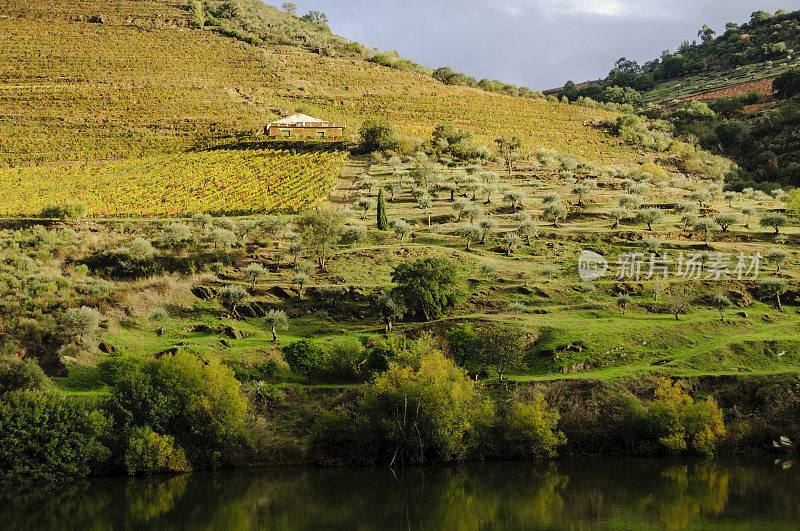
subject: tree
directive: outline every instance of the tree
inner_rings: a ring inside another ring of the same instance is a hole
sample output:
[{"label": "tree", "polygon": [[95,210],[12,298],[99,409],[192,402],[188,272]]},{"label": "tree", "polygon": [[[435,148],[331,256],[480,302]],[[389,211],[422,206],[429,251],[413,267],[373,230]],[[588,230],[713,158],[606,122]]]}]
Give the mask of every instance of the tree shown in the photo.
[{"label": "tree", "polygon": [[342,236],[342,240],[347,243],[352,247],[357,243],[362,241],[366,239],[367,235],[367,228],[362,225],[356,225],[348,228]]},{"label": "tree", "polygon": [[732,208],[732,204],[733,200],[737,197],[738,193],[731,191],[729,191],[724,193],[724,199],[728,202],[728,206]]},{"label": "tree", "polygon": [[527,245],[531,245],[531,238],[536,238],[538,233],[536,224],[533,221],[529,220],[522,223],[518,228],[516,232],[520,237],[525,239]]},{"label": "tree", "polygon": [[[388,230],[389,226],[387,214],[386,204],[384,190],[380,189],[378,197],[377,210],[377,226],[378,230],[384,231]],[[392,201],[394,197],[394,188],[392,188]]]},{"label": "tree", "polygon": [[373,188],[377,185],[377,181],[370,175],[365,173],[360,176],[357,183],[360,190],[367,190],[368,196],[372,197],[371,196]]},{"label": "tree", "polygon": [[217,228],[210,233],[209,237],[216,250],[221,247],[227,251],[228,248],[236,244],[237,240],[235,233],[230,230],[223,228]]},{"label": "tree", "polygon": [[281,4],[281,8],[287,13],[292,15],[296,15],[297,10],[297,6],[296,3],[290,2],[285,2]]},{"label": "tree", "polygon": [[482,235],[482,232],[480,228],[473,225],[466,225],[459,230],[459,234],[461,238],[465,240],[467,245],[467,251],[471,251],[471,244],[472,242],[480,239]]},{"label": "tree", "polygon": [[264,318],[265,327],[272,332],[273,340],[273,344],[278,345],[278,339],[277,330],[284,330],[288,328],[289,322],[287,314],[280,310],[275,310],[273,309],[268,311]]},{"label": "tree", "polygon": [[642,200],[641,196],[634,194],[623,194],[620,198],[618,203],[620,207],[628,209],[634,209],[638,208],[641,204]]},{"label": "tree", "polygon": [[462,214],[466,216],[470,219],[470,224],[473,225],[476,218],[483,216],[483,208],[479,205],[473,204],[469,204],[462,210]]},{"label": "tree", "polygon": [[591,188],[583,184],[574,187],[572,191],[576,196],[578,200],[578,206],[584,206],[584,201],[588,198],[592,191]]},{"label": "tree", "polygon": [[245,276],[252,279],[251,290],[254,289],[256,281],[267,277],[268,273],[267,269],[263,265],[259,263],[251,263],[245,270]]},{"label": "tree", "polygon": [[310,385],[312,381],[312,375],[319,371],[322,364],[324,353],[322,349],[314,342],[308,339],[300,339],[287,346],[284,350],[284,358],[293,373],[306,376]]},{"label": "tree", "polygon": [[546,220],[551,221],[556,228],[560,227],[559,222],[567,217],[567,209],[562,205],[558,203],[550,203],[544,208],[543,213],[543,218]]},{"label": "tree", "polygon": [[693,226],[699,222],[699,218],[695,213],[687,212],[682,215],[681,220],[683,224],[683,231],[686,232],[689,226]]},{"label": "tree", "polygon": [[714,306],[720,313],[720,320],[724,322],[724,311],[731,308],[733,304],[728,297],[722,294],[716,294],[713,299],[712,302]]},{"label": "tree", "polygon": [[522,193],[516,190],[510,190],[505,192],[503,200],[509,203],[511,203],[512,209],[515,213],[520,206],[521,208],[524,197]]},{"label": "tree", "polygon": [[767,254],[765,258],[770,262],[775,263],[778,272],[780,272],[782,264],[787,260],[788,254],[784,249],[775,248],[770,250]]},{"label": "tree", "polygon": [[59,323],[62,331],[69,337],[78,337],[80,341],[83,341],[85,336],[92,336],[96,334],[99,329],[100,314],[96,309],[85,306],[78,308],[71,308],[66,310],[59,319]]},{"label": "tree", "polygon": [[652,224],[657,222],[661,220],[664,216],[663,212],[657,208],[646,208],[639,211],[636,216],[637,221],[647,224],[648,230],[652,231]]},{"label": "tree", "polygon": [[388,150],[394,148],[397,142],[394,131],[390,123],[385,118],[369,118],[363,122],[359,130],[361,150],[368,152]]},{"label": "tree", "polygon": [[709,202],[712,198],[711,193],[705,189],[701,189],[690,193],[686,197],[692,201],[696,201],[701,208],[703,208],[705,203]]},{"label": "tree", "polygon": [[396,181],[392,181],[384,185],[383,189],[390,192],[390,197],[389,202],[393,202],[396,194],[402,187],[401,183]]},{"label": "tree", "polygon": [[506,370],[520,366],[524,353],[524,333],[517,328],[503,325],[484,327],[478,334],[478,343],[481,347],[481,358],[486,365],[493,368],[498,373],[498,377],[501,381]]},{"label": "tree", "polygon": [[735,224],[738,221],[735,215],[731,214],[726,214],[722,213],[724,214],[719,214],[713,218],[716,223],[720,226],[723,232],[727,232],[728,228]]},{"label": "tree", "polygon": [[486,238],[498,229],[499,226],[496,220],[489,218],[481,220],[479,225],[481,230],[481,244],[485,244]]},{"label": "tree", "polygon": [[742,215],[743,213],[746,217],[746,223],[744,224],[745,228],[750,229],[750,222],[753,215],[755,215],[755,209],[751,207],[746,207],[742,209]]},{"label": "tree", "polygon": [[416,260],[403,262],[395,267],[391,275],[392,281],[399,285],[392,292],[411,312],[427,321],[433,318],[438,318],[446,308],[455,303],[458,278],[457,270],[452,261],[439,257],[430,257]]},{"label": "tree", "polygon": [[628,210],[624,208],[620,207],[615,207],[617,208],[612,208],[609,212],[609,216],[614,222],[612,228],[614,229],[618,228],[621,221],[626,218],[628,214]]},{"label": "tree", "polygon": [[165,225],[162,231],[162,237],[164,241],[173,246],[178,246],[191,239],[192,237],[192,231],[190,227],[184,224],[178,223],[172,223]]},{"label": "tree", "polygon": [[302,297],[304,286],[308,284],[311,280],[308,274],[301,272],[297,272],[293,278],[293,282],[291,283],[298,285],[298,299]]},{"label": "tree", "polygon": [[121,363],[130,365],[122,370],[103,371],[117,375],[112,383],[112,390],[106,406],[114,418],[114,430],[119,433],[128,433],[135,427],[149,427],[157,433],[175,437],[176,446],[182,447],[192,465],[199,467],[216,467],[230,465],[245,443],[244,429],[247,401],[232,370],[213,355],[199,355],[183,350],[173,355],[165,355],[159,359],[141,360],[132,366],[122,357],[108,359],[105,363],[112,365]]},{"label": "tree", "polygon": [[413,232],[413,229],[409,223],[404,220],[400,219],[395,222],[393,228],[395,233],[400,239],[400,243],[403,244],[406,237],[410,236]]},{"label": "tree", "polygon": [[327,16],[324,12],[317,11],[315,10],[311,10],[305,15],[300,18],[303,20],[309,22],[318,26],[327,26],[329,20]]},{"label": "tree", "polygon": [[632,298],[626,294],[619,294],[616,299],[616,303],[622,310],[622,315],[624,316],[627,306],[632,302]]},{"label": "tree", "polygon": [[206,18],[205,15],[205,11],[203,3],[201,0],[190,0],[190,12],[192,17],[192,21],[194,25],[198,28],[202,29],[205,25]]},{"label": "tree", "polygon": [[704,240],[707,244],[711,239],[713,233],[720,228],[718,224],[711,218],[701,218],[695,222],[693,227],[694,231],[699,233],[704,236]]},{"label": "tree", "polygon": [[784,226],[788,223],[788,219],[785,215],[778,213],[767,213],[760,219],[759,224],[763,227],[770,227],[774,229],[776,235],[779,234],[780,227]]},{"label": "tree", "polygon": [[226,309],[233,314],[238,306],[243,304],[250,298],[250,294],[244,289],[238,286],[229,285],[222,288],[217,292],[217,297],[221,305]]},{"label": "tree", "polygon": [[89,401],[80,400],[54,393],[44,393],[32,390],[21,390],[5,393],[0,400],[0,477],[6,490],[12,487],[11,482],[33,481],[54,485],[71,480],[85,478],[93,472],[100,472],[100,468],[108,459],[111,453],[106,445],[112,434],[111,420],[98,408],[94,407]]},{"label": "tree", "polygon": [[494,262],[484,261],[479,264],[478,271],[480,275],[485,277],[488,280],[491,276],[495,274],[497,270],[497,266]]},{"label": "tree", "polygon": [[393,322],[400,319],[405,315],[406,311],[405,305],[390,294],[380,294],[377,299],[375,306],[375,309],[383,322],[385,327],[385,332],[387,334],[393,330]]},{"label": "tree", "polygon": [[792,69],[778,76],[773,80],[772,87],[780,99],[788,99],[799,94],[800,94],[800,69]]},{"label": "tree", "polygon": [[519,236],[516,232],[507,232],[503,234],[502,244],[506,249],[506,255],[511,256],[514,248],[519,245],[521,240]]},{"label": "tree", "polygon": [[[368,212],[372,207],[374,203],[370,200],[365,198],[361,198],[357,203],[358,208],[363,209],[363,215],[362,220],[366,220]],[[382,194],[382,188],[381,191]]]},{"label": "tree", "polygon": [[424,211],[427,218],[427,224],[429,228],[431,225],[431,218],[430,209],[433,204],[433,202],[430,196],[426,194],[419,197],[418,200],[418,204]]},{"label": "tree", "polygon": [[506,163],[509,175],[513,174],[513,162],[518,156],[517,151],[522,145],[521,141],[518,137],[514,136],[512,137],[502,137],[495,140],[502,156]]},{"label": "tree", "polygon": [[779,311],[783,312],[783,309],[781,301],[781,297],[788,289],[788,284],[784,279],[776,278],[768,278],[760,280],[759,284],[759,289],[762,295],[767,298],[775,298],[776,300]]},{"label": "tree", "polygon": [[707,43],[713,40],[713,39],[716,34],[716,32],[711,28],[708,25],[704,24],[698,32],[698,37],[700,37],[703,43]]},{"label": "tree", "polygon": [[16,357],[7,357],[0,355],[0,396],[8,392],[24,390],[39,390],[44,391],[49,390],[52,386],[52,382],[45,374],[35,359],[20,359]]},{"label": "tree", "polygon": [[339,240],[343,230],[344,220],[341,214],[324,209],[303,212],[299,217],[296,224],[304,242],[311,247],[316,256],[318,264],[321,269],[325,268],[330,247]]},{"label": "tree", "polygon": [[674,316],[677,321],[679,319],[680,314],[685,313],[690,303],[691,299],[689,292],[684,288],[675,287],[670,292],[667,298],[667,306],[669,310]]},{"label": "tree", "polygon": [[463,198],[459,198],[452,203],[452,208],[457,214],[456,222],[460,222],[463,215],[464,209],[471,204],[467,200]]}]

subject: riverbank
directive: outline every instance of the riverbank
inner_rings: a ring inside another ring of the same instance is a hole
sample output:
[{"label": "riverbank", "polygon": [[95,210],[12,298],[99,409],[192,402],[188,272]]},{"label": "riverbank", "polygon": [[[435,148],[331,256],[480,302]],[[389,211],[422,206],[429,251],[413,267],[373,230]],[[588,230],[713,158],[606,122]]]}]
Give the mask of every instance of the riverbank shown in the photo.
[{"label": "riverbank", "polygon": [[[643,421],[634,411],[654,398],[658,382],[657,375],[611,380],[580,379],[495,383],[481,387],[480,393],[499,406],[516,398],[541,394],[560,417],[556,428],[565,435],[566,443],[557,450],[561,456],[613,455],[618,456],[663,456],[675,453],[643,437],[645,429],[635,421]],[[800,377],[796,374],[747,376],[704,376],[677,380],[696,403],[712,398],[723,413],[725,432],[719,439],[713,452],[716,456],[793,454],[795,445],[786,445],[784,441],[800,442]],[[308,388],[298,387],[273,388],[269,399],[250,399],[250,420],[258,450],[258,460],[260,464],[314,465],[314,457],[311,453],[311,433],[315,423],[324,413],[343,409],[357,401],[360,393],[358,388]]]}]

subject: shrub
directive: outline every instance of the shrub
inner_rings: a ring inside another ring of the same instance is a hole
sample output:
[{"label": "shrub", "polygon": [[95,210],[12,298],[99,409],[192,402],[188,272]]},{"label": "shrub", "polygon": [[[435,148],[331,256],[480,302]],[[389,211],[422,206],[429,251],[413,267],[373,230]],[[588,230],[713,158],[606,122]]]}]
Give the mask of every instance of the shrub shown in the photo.
[{"label": "shrub", "polygon": [[104,371],[114,375],[116,384],[109,398],[108,407],[115,420],[115,429],[121,433],[132,433],[133,428],[147,426],[159,434],[173,436],[178,446],[183,448],[190,463],[200,468],[233,463],[243,443],[243,429],[247,404],[232,370],[222,364],[218,358],[211,356],[201,358],[185,351],[134,364],[122,358],[113,371]]},{"label": "shrub", "polygon": [[54,481],[86,477],[101,466],[110,456],[106,441],[111,432],[111,423],[103,413],[93,408],[85,402],[55,395],[44,394],[38,391],[25,390],[6,393],[0,401],[0,479],[12,480]]},{"label": "shrub", "polygon": [[366,360],[365,350],[362,344],[357,339],[350,337],[342,337],[334,341],[328,348],[323,357],[322,364],[322,371],[326,377],[347,380],[362,380],[364,375],[363,367]]},{"label": "shrub", "polygon": [[310,340],[306,339],[302,339],[292,343],[284,349],[284,358],[293,373],[306,376],[310,385],[313,375],[321,370],[323,355],[323,351],[317,344]]},{"label": "shrub", "polygon": [[182,449],[175,447],[175,439],[171,436],[158,434],[148,427],[135,427],[127,443],[127,449],[124,456],[124,462],[127,473],[131,476],[140,475],[149,475],[163,473],[190,472],[191,468]]},{"label": "shrub", "polygon": [[382,151],[392,149],[397,143],[394,131],[390,123],[386,119],[372,118],[364,121],[359,130],[360,142],[360,149],[365,152]]},{"label": "shrub", "polygon": [[92,308],[84,306],[79,308],[72,308],[65,311],[60,318],[59,323],[63,332],[70,337],[78,337],[82,340],[87,336],[93,336],[99,329],[100,315],[98,311]]},{"label": "shrub", "polygon": [[404,262],[395,267],[392,273],[392,281],[399,285],[392,291],[405,305],[411,312],[427,321],[440,316],[446,308],[454,304],[457,297],[456,289],[458,278],[457,271],[453,262],[447,259],[438,257],[432,257]]},{"label": "shrub", "polygon": [[535,393],[528,403],[516,402],[510,405],[500,421],[505,447],[505,456],[512,458],[552,457],[556,455],[558,447],[566,442],[564,435],[556,429],[560,417],[558,412],[548,407],[543,395]]},{"label": "shrub", "polygon": [[0,357],[0,395],[9,392],[23,390],[44,390],[51,387],[52,383],[35,360],[31,359],[22,360],[14,357]]},{"label": "shrub", "polygon": [[321,418],[312,432],[312,450],[317,462],[346,462],[404,464],[459,460],[468,456],[475,448],[476,441],[481,439],[480,429],[491,425],[493,409],[490,403],[481,398],[473,382],[465,378],[465,374],[440,352],[433,350],[421,356],[417,367],[391,362],[387,371],[378,376],[367,387],[355,411],[328,415]]},{"label": "shrub", "polygon": [[679,382],[673,382],[666,378],[660,378],[655,393],[655,400],[648,409],[653,425],[659,437],[659,441],[668,451],[677,452],[689,450],[709,456],[713,455],[717,442],[726,433],[721,411],[712,397],[707,398],[704,402],[695,402],[681,386]]}]

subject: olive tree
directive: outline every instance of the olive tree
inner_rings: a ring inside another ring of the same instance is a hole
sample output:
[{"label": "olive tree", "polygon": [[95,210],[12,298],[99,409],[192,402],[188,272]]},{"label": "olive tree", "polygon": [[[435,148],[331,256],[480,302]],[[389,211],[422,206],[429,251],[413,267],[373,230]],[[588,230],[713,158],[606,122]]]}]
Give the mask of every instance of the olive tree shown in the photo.
[{"label": "olive tree", "polygon": [[250,298],[250,294],[244,289],[238,286],[230,285],[220,289],[217,294],[217,298],[221,305],[231,313],[235,313],[237,307],[243,304]]},{"label": "olive tree", "polygon": [[636,216],[636,220],[642,223],[644,223],[648,226],[648,230],[652,231],[652,224],[657,222],[664,218],[664,214],[660,209],[656,208],[646,208],[639,211]]},{"label": "olive tree", "polygon": [[716,294],[712,300],[714,307],[719,311],[720,315],[720,320],[724,322],[724,311],[731,308],[733,304],[728,297],[722,294]]},{"label": "olive tree", "polygon": [[340,238],[343,231],[344,218],[341,214],[329,210],[321,209],[306,211],[299,216],[296,223],[299,232],[303,240],[315,254],[318,265],[321,269],[325,268],[330,249]]},{"label": "olive tree", "polygon": [[560,226],[558,221],[565,219],[567,215],[567,209],[562,205],[558,203],[550,203],[543,209],[543,218],[548,221],[552,222],[557,229]]},{"label": "olive tree", "polygon": [[767,254],[765,258],[770,262],[775,264],[778,272],[780,272],[782,264],[787,260],[788,254],[784,249],[775,248],[770,250]]},{"label": "olive tree", "polygon": [[390,294],[380,294],[376,300],[375,309],[384,325],[385,332],[387,334],[393,330],[393,323],[397,320],[402,319],[406,312],[406,308],[403,302]]},{"label": "olive tree", "polygon": [[251,290],[254,289],[257,280],[266,278],[268,274],[267,270],[262,264],[258,263],[250,263],[245,270],[245,274],[246,278],[250,278],[252,281],[251,286]]},{"label": "olive tree", "polygon": [[499,226],[497,222],[491,218],[487,218],[482,220],[479,225],[481,230],[481,244],[485,244],[486,240],[491,234],[497,230]]},{"label": "olive tree", "polygon": [[775,298],[779,311],[783,312],[783,308],[781,300],[781,296],[788,290],[788,284],[785,279],[775,278],[764,278],[759,283],[759,289],[762,295],[767,298]]},{"label": "olive tree", "polygon": [[471,250],[471,246],[472,242],[480,239],[482,235],[482,231],[479,227],[472,225],[466,225],[459,230],[460,237],[466,241],[468,251]]},{"label": "olive tree", "polygon": [[723,214],[719,214],[713,218],[716,223],[721,227],[722,232],[727,232],[729,228],[733,225],[738,221],[735,215],[722,213]]},{"label": "olive tree", "polygon": [[785,215],[778,213],[767,213],[760,219],[759,224],[763,227],[769,227],[774,229],[776,235],[779,234],[780,227],[784,226],[788,223],[788,219]]},{"label": "olive tree", "polygon": [[409,236],[413,233],[413,229],[409,223],[404,220],[400,219],[395,222],[393,228],[394,232],[400,239],[400,243],[403,244],[405,240],[405,238]]},{"label": "olive tree", "polygon": [[96,309],[85,306],[78,308],[72,308],[68,309],[64,312],[59,320],[59,324],[61,329],[64,334],[70,337],[78,337],[81,342],[87,336],[92,336],[96,334],[99,329],[100,318],[100,314]]},{"label": "olive tree", "polygon": [[289,321],[287,314],[281,310],[273,310],[268,311],[264,318],[264,323],[266,328],[271,331],[273,338],[273,344],[278,345],[278,337],[277,330],[283,330],[288,329]]}]

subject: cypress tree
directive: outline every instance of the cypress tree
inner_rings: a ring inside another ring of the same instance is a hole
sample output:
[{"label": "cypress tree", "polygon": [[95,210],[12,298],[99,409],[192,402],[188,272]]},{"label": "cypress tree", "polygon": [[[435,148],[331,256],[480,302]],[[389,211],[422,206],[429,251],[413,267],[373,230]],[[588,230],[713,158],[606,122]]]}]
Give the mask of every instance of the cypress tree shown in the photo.
[{"label": "cypress tree", "polygon": [[383,188],[380,188],[379,192],[377,208],[377,225],[378,229],[383,231],[388,230],[389,226],[388,220],[386,212],[386,204],[385,199],[384,192]]}]

